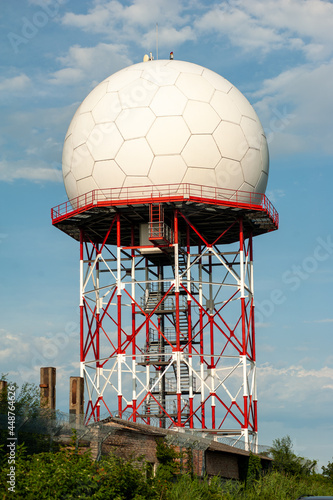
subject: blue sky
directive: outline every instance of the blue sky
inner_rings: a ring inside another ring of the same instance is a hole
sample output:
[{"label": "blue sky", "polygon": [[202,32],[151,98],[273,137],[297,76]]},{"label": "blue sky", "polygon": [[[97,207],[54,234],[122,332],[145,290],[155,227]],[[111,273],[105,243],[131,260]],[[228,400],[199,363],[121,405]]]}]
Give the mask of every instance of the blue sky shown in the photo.
[{"label": "blue sky", "polygon": [[332,460],[333,410],[333,319],[332,296],[333,274],[332,182],[333,48],[333,3],[322,0],[231,0],[227,2],[210,2],[203,0],[136,0],[120,2],[116,0],[19,0],[0,3],[0,107],[0,173],[1,335],[0,372],[7,373],[20,384],[24,379],[39,383],[39,365],[58,367],[57,407],[68,412],[68,377],[78,373],[78,244],[51,226],[50,208],[66,200],[61,171],[62,145],[70,120],[79,104],[97,83],[123,67],[141,61],[145,52],[155,52],[155,26],[159,25],[159,58],[167,58],[172,49],[176,58],[205,66],[224,76],[243,92],[254,106],[266,131],[270,150],[270,172],[267,194],[280,213],[280,231],[257,238],[255,242],[255,292],[257,316],[257,338],[260,444],[270,445],[274,438],[290,435],[296,452],[325,464]]}]

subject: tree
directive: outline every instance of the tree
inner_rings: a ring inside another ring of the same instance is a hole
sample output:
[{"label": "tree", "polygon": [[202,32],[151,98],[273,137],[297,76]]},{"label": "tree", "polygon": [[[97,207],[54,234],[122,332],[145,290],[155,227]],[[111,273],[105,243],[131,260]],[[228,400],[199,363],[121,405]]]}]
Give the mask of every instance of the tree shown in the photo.
[{"label": "tree", "polygon": [[176,476],[180,471],[180,465],[179,461],[181,454],[177,452],[173,446],[169,445],[165,442],[163,438],[156,438],[156,456],[159,462],[154,480],[158,490],[160,491],[160,498],[164,499],[170,484]]},{"label": "tree", "polygon": [[247,472],[246,479],[246,485],[248,486],[252,486],[253,482],[257,480],[261,477],[262,473],[262,469],[261,460],[259,456],[254,454],[251,451],[250,453]]},{"label": "tree", "polygon": [[297,455],[293,452],[293,445],[290,437],[288,435],[280,439],[278,438],[273,441],[273,445],[270,450],[270,452],[274,460],[273,469],[286,474],[295,475],[308,475],[313,474],[317,461],[313,461]]},{"label": "tree", "polygon": [[15,392],[15,412],[16,416],[20,416],[24,415],[31,416],[39,414],[40,404],[40,395],[39,388],[35,384],[27,382],[23,383],[20,389],[17,383],[8,381],[8,374],[1,373],[0,379],[7,382],[7,390],[0,392],[0,413],[5,413],[6,415],[8,410],[7,405],[8,392]]},{"label": "tree", "polygon": [[328,462],[328,463],[327,467],[323,466],[322,465],[323,476],[327,477],[329,480],[333,482],[333,462]]},{"label": "tree", "polygon": [[[15,423],[13,427],[18,439],[18,443],[24,443],[28,454],[49,450],[52,444],[50,440],[47,419],[40,419],[41,415],[40,394],[39,388],[34,383],[24,382],[20,388],[15,382],[7,381],[7,374],[1,374],[1,379],[7,382],[7,389],[0,392],[0,444],[7,444],[8,430],[8,418],[14,418]],[[5,453],[7,447],[4,447],[1,453]],[[58,449],[58,444],[54,444],[54,449]]]}]

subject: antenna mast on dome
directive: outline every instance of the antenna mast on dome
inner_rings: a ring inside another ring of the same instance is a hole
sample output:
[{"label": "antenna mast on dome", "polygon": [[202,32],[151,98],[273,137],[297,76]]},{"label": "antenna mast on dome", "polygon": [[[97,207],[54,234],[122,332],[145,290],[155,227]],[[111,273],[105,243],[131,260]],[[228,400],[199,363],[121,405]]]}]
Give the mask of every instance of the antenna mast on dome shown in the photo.
[{"label": "antenna mast on dome", "polygon": [[156,23],[156,58],[158,61],[158,23]]}]

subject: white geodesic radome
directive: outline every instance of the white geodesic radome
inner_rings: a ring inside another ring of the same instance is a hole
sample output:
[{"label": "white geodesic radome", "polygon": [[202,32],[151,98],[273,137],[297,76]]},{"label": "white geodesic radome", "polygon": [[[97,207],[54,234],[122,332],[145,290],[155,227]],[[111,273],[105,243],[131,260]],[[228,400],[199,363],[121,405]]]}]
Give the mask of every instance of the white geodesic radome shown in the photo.
[{"label": "white geodesic radome", "polygon": [[267,185],[269,163],[267,143],[263,129],[256,112],[240,91],[228,81],[213,71],[192,63],[174,60],[157,60],[140,63],[126,68],[112,75],[95,87],[78,108],[67,131],[63,152],[63,176],[68,198],[72,199],[93,190],[120,187],[188,183],[259,193],[264,193]]}]

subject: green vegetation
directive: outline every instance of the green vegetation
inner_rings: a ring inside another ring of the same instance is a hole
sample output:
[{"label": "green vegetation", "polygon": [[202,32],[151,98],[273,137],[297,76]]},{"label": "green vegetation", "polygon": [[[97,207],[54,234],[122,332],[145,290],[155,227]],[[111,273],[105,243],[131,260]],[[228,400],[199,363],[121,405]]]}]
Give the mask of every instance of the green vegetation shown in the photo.
[{"label": "green vegetation", "polygon": [[278,461],[270,472],[263,474],[258,456],[250,455],[247,478],[246,482],[226,481],[218,477],[202,480],[187,473],[181,473],[181,455],[162,440],[157,441],[157,454],[160,464],[153,478],[143,460],[134,462],[122,460],[112,455],[103,458],[98,463],[91,459],[90,452],[84,452],[79,448],[75,448],[75,434],[71,445],[56,452],[45,452],[28,455],[24,445],[19,445],[16,451],[16,482],[15,493],[8,491],[8,457],[3,446],[0,452],[0,489],[3,500],[12,498],[32,500],[36,498],[45,499],[70,499],[151,500],[291,500],[303,495],[333,495],[332,462],[323,468],[323,475],[317,474],[310,468],[294,468],[290,465],[295,462],[295,456],[291,451],[291,439],[276,440],[272,452],[283,455],[282,465]]},{"label": "green vegetation", "polygon": [[329,462],[327,466],[328,467],[322,466],[323,476],[324,476],[329,479],[332,483],[333,485],[333,462]]},{"label": "green vegetation", "polygon": [[273,468],[277,471],[292,475],[303,476],[309,476],[315,469],[317,462],[295,455],[290,437],[286,436],[281,439],[276,439],[273,441],[273,445],[271,449],[271,455],[274,460]]},{"label": "green vegetation", "polygon": [[[32,454],[50,450],[55,451],[59,450],[59,446],[50,439],[49,432],[47,425],[47,419],[42,423],[38,418],[45,409],[41,409],[39,388],[35,384],[26,382],[19,388],[15,382],[8,382],[7,390],[0,391],[0,445],[6,446],[8,435],[8,416],[15,414],[15,434],[19,442],[25,444],[25,449],[27,454]],[[36,432],[26,432],[24,425],[28,422],[39,422],[36,425]],[[15,399],[13,405],[12,411],[8,413],[11,406],[8,402],[8,393],[15,392]],[[3,374],[0,377],[1,380],[7,380],[7,375]]]},{"label": "green vegetation", "polygon": [[[9,489],[10,451],[7,447],[8,430],[3,430],[7,427],[7,394],[0,394],[0,412],[6,421],[0,432],[0,484],[1,500],[7,500],[11,498],[34,500],[34,498],[56,500],[85,499],[124,500],[292,500],[304,495],[333,495],[333,462],[322,468],[322,474],[316,473],[316,462],[296,455],[293,450],[292,442],[289,436],[274,440],[269,454],[274,460],[271,470],[263,470],[260,458],[250,453],[245,481],[227,481],[217,477],[200,479],[194,476],[193,471],[192,452],[190,448],[180,453],[162,439],[157,440],[156,453],[159,463],[154,476],[151,465],[142,460],[125,461],[113,455],[105,456],[98,462],[92,460],[91,454],[78,447],[75,431],[70,446],[60,447],[53,442],[47,434],[37,433],[18,432],[18,444],[15,451],[15,491]],[[31,384],[25,384],[18,393],[16,400],[16,416],[38,420],[39,410],[39,389]]]}]

